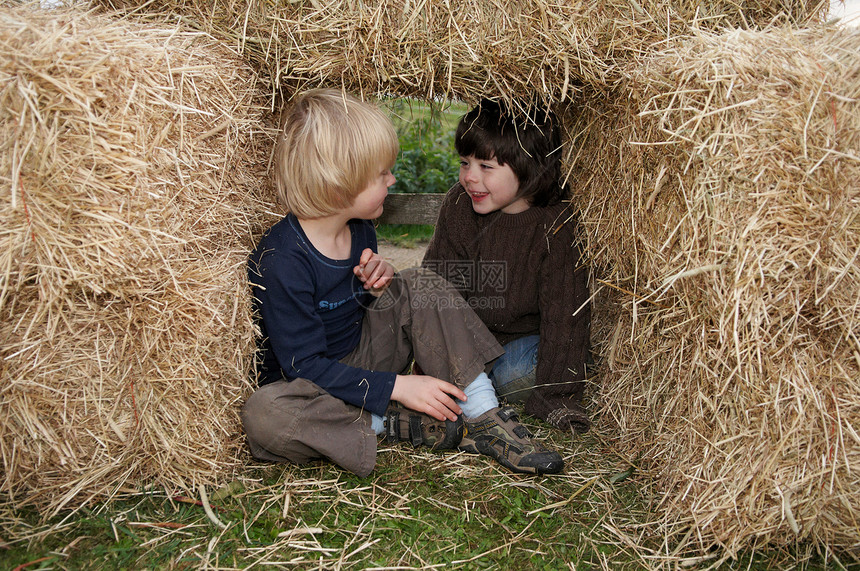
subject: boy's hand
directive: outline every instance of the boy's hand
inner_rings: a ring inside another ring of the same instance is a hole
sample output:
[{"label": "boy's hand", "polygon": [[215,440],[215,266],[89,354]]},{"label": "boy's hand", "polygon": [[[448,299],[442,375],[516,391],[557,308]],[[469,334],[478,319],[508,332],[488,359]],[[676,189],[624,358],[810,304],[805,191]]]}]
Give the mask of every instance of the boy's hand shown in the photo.
[{"label": "boy's hand", "polygon": [[355,275],[362,281],[365,289],[370,289],[372,294],[379,296],[389,284],[395,272],[393,267],[378,254],[373,252],[370,248],[366,248],[362,253],[359,263],[354,269]]},{"label": "boy's hand", "polygon": [[424,375],[397,375],[391,397],[410,409],[427,414],[440,421],[447,419],[454,422],[462,410],[454,399],[465,401],[466,397],[465,393],[454,385],[435,377]]}]

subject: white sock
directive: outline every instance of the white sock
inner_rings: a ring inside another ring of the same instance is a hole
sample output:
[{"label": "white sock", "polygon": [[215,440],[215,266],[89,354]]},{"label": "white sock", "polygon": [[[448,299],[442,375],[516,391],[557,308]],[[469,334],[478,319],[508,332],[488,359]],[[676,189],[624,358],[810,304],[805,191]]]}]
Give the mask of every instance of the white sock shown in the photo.
[{"label": "white sock", "polygon": [[372,422],[371,426],[376,435],[380,435],[384,433],[385,429],[384,423],[384,419],[382,417],[375,414],[371,413],[371,418]]},{"label": "white sock", "polygon": [[477,417],[490,410],[499,406],[498,398],[491,380],[483,371],[464,390],[467,397],[467,401],[457,401],[463,411],[464,416],[468,419]]}]

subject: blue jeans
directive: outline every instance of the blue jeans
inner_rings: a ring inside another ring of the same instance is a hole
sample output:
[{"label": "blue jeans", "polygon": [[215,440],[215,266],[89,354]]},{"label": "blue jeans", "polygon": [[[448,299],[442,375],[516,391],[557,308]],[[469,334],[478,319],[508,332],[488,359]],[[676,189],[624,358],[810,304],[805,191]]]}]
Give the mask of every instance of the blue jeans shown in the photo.
[{"label": "blue jeans", "polygon": [[536,371],[539,336],[533,335],[517,339],[503,346],[506,353],[497,359],[489,375],[498,395],[511,403],[518,403],[525,402],[530,395],[536,381]]}]

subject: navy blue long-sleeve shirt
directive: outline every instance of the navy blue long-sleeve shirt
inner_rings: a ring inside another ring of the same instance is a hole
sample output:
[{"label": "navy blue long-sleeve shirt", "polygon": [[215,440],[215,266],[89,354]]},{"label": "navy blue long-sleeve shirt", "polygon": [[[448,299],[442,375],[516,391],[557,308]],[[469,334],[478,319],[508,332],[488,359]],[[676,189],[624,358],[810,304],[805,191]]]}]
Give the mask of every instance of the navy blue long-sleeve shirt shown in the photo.
[{"label": "navy blue long-sleeve shirt", "polygon": [[254,308],[262,334],[260,342],[261,357],[257,371],[260,385],[283,379],[305,378],[313,382],[330,394],[348,403],[380,415],[384,414],[390,400],[396,373],[375,371],[348,366],[338,361],[356,348],[359,341],[365,308],[373,299],[353,272],[365,247],[377,251],[376,233],[370,221],[353,219],[349,224],[352,237],[351,257],[346,260],[333,260],[320,253],[308,239],[295,216],[290,214],[269,229],[249,257],[248,272],[254,296]]}]

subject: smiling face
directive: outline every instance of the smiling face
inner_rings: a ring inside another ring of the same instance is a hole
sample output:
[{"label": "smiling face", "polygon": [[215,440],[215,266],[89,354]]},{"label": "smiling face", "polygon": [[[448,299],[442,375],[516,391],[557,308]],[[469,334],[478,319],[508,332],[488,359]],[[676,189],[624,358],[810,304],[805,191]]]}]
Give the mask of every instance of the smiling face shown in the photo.
[{"label": "smiling face", "polygon": [[507,214],[516,214],[527,210],[530,206],[527,200],[517,196],[519,189],[519,180],[509,165],[501,165],[494,159],[484,160],[478,159],[473,155],[460,157],[459,183],[465,188],[471,199],[474,211],[479,214],[487,214],[499,210]]},{"label": "smiling face", "polygon": [[390,167],[380,167],[378,173],[372,177],[370,181],[365,188],[357,195],[348,211],[350,218],[369,219],[377,218],[382,214],[384,201],[388,193],[388,188],[396,182],[396,179],[392,173]]}]

